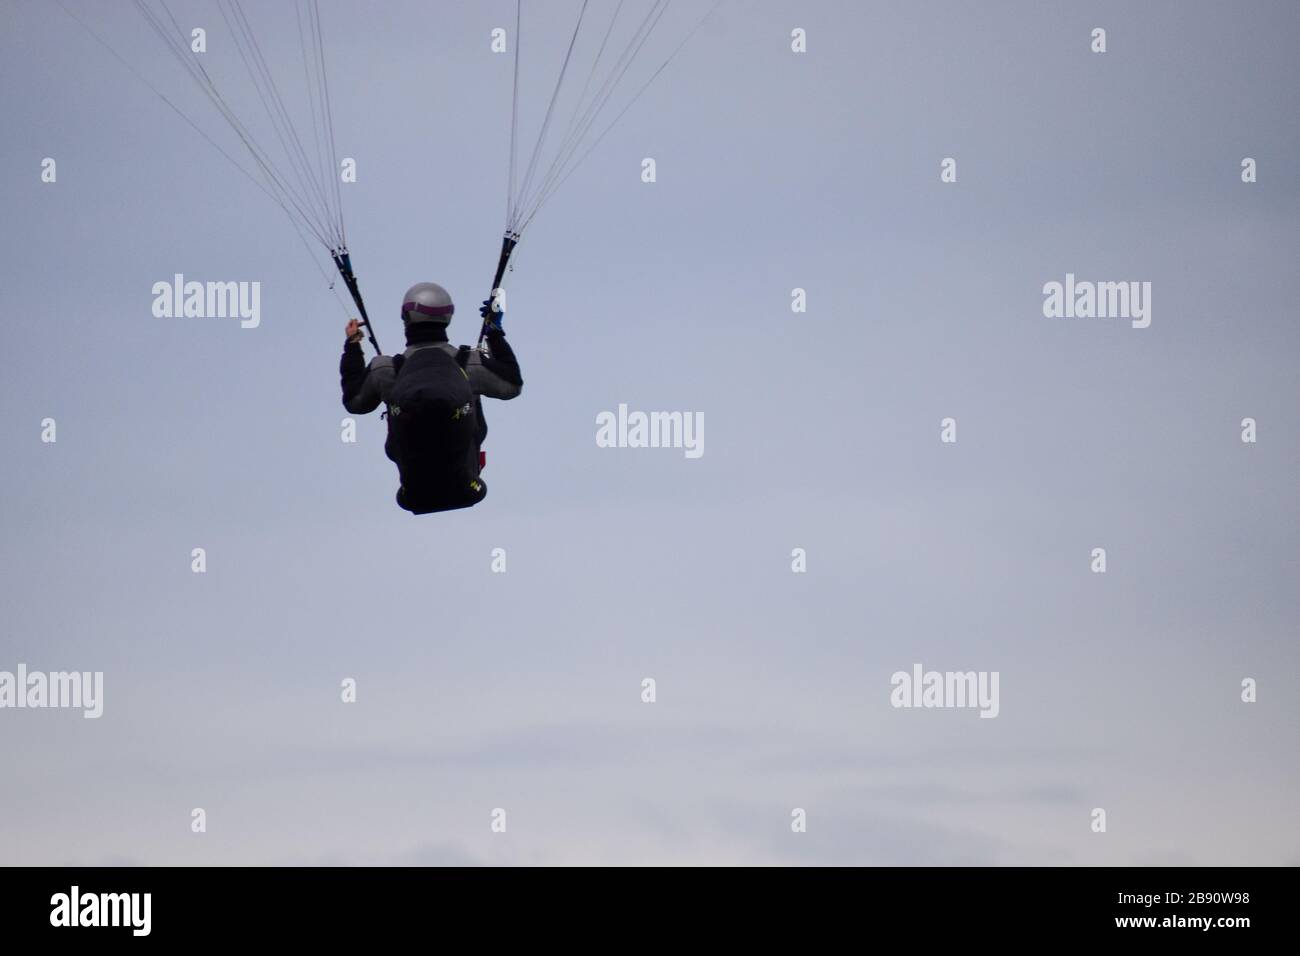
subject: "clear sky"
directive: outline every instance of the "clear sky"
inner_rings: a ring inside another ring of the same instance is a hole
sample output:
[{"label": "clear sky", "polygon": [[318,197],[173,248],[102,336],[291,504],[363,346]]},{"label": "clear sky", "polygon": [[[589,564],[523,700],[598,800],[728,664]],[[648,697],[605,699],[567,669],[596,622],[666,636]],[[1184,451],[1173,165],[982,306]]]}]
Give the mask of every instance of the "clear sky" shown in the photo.
[{"label": "clear sky", "polygon": [[[725,2],[538,217],[508,278],[508,329],[527,383],[518,401],[488,404],[488,499],[473,510],[417,519],[398,510],[378,416],[360,419],[356,444],[341,442],[337,365],[346,315],[281,212],[53,2],[0,0],[0,303],[10,355],[0,385],[5,494],[1,500],[0,669],[103,671],[105,713],[0,709],[0,863],[1300,864],[1296,822],[1300,515],[1297,497],[1300,7],[1292,2]],[[510,59],[489,51],[492,28],[513,26],[513,2],[325,3],[321,3],[339,153],[357,160],[359,182],[342,187],[348,238],[381,344],[399,343],[401,293],[415,281],[439,281],[457,298],[453,337],[472,340],[499,246],[508,159]],[[233,152],[239,147],[129,2],[66,2]],[[1000,673],[1000,713],[892,708],[890,675],[912,667]],[[153,317],[151,287],[173,277],[261,282],[262,323]],[[596,447],[595,418],[622,405],[703,413],[706,452]],[[1070,273],[1082,280],[1151,282],[1152,322],[1043,316],[1043,286]],[[524,125],[540,117],[578,3],[525,1]],[[265,53],[295,90],[297,42],[284,17],[248,4]],[[177,0],[180,18],[208,26],[211,62],[239,80],[210,4]],[[642,62],[660,61],[702,5],[674,10]],[[233,86],[238,109],[256,114],[252,88]],[[207,573],[191,573],[191,549],[206,549]],[[490,831],[493,808],[508,811],[507,833]],[[1089,50],[1094,27],[1107,30],[1107,53]],[[1242,158],[1257,161],[1258,182],[1241,182]],[[1258,421],[1258,442],[1240,441],[1245,417]],[[807,811],[807,833],[791,832],[792,809]],[[806,549],[807,573],[792,573],[792,549]],[[939,181],[944,158],[956,159],[957,182]],[[793,29],[807,30],[807,53],[791,52]]]}]

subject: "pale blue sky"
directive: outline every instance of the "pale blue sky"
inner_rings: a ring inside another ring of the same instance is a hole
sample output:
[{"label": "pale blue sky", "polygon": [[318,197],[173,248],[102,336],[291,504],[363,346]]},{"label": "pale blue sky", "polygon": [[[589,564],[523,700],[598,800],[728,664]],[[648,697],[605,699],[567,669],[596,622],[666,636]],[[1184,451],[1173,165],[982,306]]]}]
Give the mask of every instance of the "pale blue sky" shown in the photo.
[{"label": "pale blue sky", "polygon": [[[519,401],[489,404],[488,499],[474,510],[418,519],[397,510],[378,417],[362,420],[358,445],[340,443],[337,363],[344,317],[283,215],[53,3],[0,0],[0,252],[10,357],[0,383],[4,461],[0,668],[104,670],[105,715],[0,710],[0,863],[456,863],[1297,864],[1297,618],[1297,299],[1300,9],[1292,3],[725,3],[538,219],[509,278],[509,330],[527,381]],[[452,335],[470,339],[499,245],[507,161],[509,60],[488,53],[488,32],[513,20],[512,3],[321,3],[340,152],[358,159],[360,181],[344,190],[349,242],[382,344],[398,343],[400,294],[416,280],[444,283],[462,307]],[[918,661],[933,669],[1000,671],[1000,715],[891,709],[889,675]],[[262,282],[262,324],[152,318],[150,287],[174,274]],[[1153,282],[1153,325],[1043,318],[1041,288],[1065,276]],[[595,416],[619,405],[704,413],[705,455],[596,448]],[[67,2],[219,134],[224,132],[128,2]],[[530,24],[532,48],[559,56],[574,2],[555,0]],[[263,52],[295,49],[271,17]],[[1108,574],[1088,573],[1089,550],[1108,548]],[[959,420],[955,447],[937,440],[943,416]],[[1089,810],[1108,809],[1109,833],[1089,833]],[[509,810],[509,833],[489,833],[491,808]],[[1088,52],[1092,27],[1108,29],[1109,53]],[[191,807],[208,810],[209,833],[189,833]],[[1238,181],[1242,156],[1259,161],[1259,183]],[[1237,439],[1244,416],[1260,422],[1256,446]],[[958,159],[958,183],[938,182],[942,157]],[[343,677],[359,681],[358,704],[338,702]],[[208,549],[208,574],[189,572],[192,547]],[[808,549],[808,574],[790,573],[791,548]],[[1246,676],[1259,679],[1259,703],[1237,700]],[[808,289],[809,312],[790,313],[791,288]],[[790,833],[790,808],[808,810],[808,833]],[[788,51],[793,27],[808,30],[808,54]],[[58,444],[38,441],[44,417],[58,419]],[[641,678],[657,679],[658,703],[640,703]],[[58,184],[38,180],[45,156],[58,160]],[[495,547],[508,550],[508,574],[489,573]],[[645,156],[657,159],[658,183],[639,181]]]}]

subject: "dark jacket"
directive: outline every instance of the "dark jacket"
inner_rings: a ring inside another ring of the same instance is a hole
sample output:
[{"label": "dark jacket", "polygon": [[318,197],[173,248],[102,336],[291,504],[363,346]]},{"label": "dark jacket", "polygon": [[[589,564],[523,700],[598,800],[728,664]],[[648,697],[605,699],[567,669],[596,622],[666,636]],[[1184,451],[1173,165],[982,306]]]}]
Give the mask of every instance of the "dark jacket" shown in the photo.
[{"label": "dark jacket", "polygon": [[[392,356],[376,356],[367,367],[360,343],[349,342],[345,344],[340,366],[343,405],[349,413],[366,414],[376,409],[386,398],[396,376]],[[484,351],[469,348],[465,371],[475,395],[504,400],[513,399],[521,393],[523,383],[518,362],[503,332],[494,330],[486,338]],[[416,350],[424,348],[440,348],[454,357],[459,350],[447,341],[443,328],[433,323],[416,322],[407,326],[407,348],[402,355],[407,358]]]},{"label": "dark jacket", "polygon": [[[444,363],[463,372],[464,378],[455,375],[455,391],[466,398],[465,384],[473,396],[473,431],[465,438],[463,459],[457,437],[450,433],[433,445],[399,434],[407,431],[407,416],[403,416],[400,428],[394,416],[398,409],[390,407],[389,436],[385,444],[386,455],[397,464],[402,483],[397,494],[397,504],[416,515],[474,506],[486,496],[487,488],[478,475],[482,462],[480,448],[488,430],[481,406],[481,396],[509,400],[519,395],[523,384],[517,360],[502,331],[488,333],[484,349],[456,348],[447,341],[444,326],[420,321],[407,326],[407,349],[399,356],[377,356],[367,366],[360,343],[345,343],[340,368],[343,405],[352,414],[366,414],[394,397],[406,404],[402,388],[394,388],[400,370],[408,363],[417,376]],[[458,361],[453,364],[429,352],[435,349]]]}]

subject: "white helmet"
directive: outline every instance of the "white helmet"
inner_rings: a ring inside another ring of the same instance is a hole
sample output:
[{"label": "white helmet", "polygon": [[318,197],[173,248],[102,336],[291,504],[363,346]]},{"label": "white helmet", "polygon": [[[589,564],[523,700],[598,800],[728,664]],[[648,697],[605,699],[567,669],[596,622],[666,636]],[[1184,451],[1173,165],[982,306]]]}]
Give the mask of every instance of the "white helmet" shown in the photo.
[{"label": "white helmet", "polygon": [[402,309],[402,318],[404,322],[431,322],[447,326],[454,312],[454,305],[448,292],[440,285],[430,282],[422,282],[411,287],[405,294]]}]

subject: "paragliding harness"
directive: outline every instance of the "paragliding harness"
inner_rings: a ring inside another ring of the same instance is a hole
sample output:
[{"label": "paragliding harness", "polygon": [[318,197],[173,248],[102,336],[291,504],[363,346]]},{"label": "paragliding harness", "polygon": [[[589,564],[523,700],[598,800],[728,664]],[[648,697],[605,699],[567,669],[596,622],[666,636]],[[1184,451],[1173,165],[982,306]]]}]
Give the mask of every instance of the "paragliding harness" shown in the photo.
[{"label": "paragliding harness", "polygon": [[480,479],[481,456],[480,446],[485,431],[478,397],[473,393],[464,366],[469,350],[463,347],[455,358],[437,346],[417,349],[407,357],[395,356],[396,378],[387,400],[388,436],[385,445],[386,455],[397,465],[401,484],[397,498],[400,507],[415,514],[426,514],[474,506],[486,496],[486,486]]},{"label": "paragliding harness", "polygon": [[[388,435],[384,452],[398,467],[401,484],[397,498],[398,506],[417,515],[472,507],[486,496],[486,486],[479,477],[486,458],[480,447],[487,432],[479,397],[473,393],[465,368],[472,348],[463,345],[454,357],[442,348],[434,346],[418,348],[408,356],[394,355],[395,380],[387,400]],[[493,297],[500,287],[518,236],[506,234],[493,283]],[[346,258],[337,263],[364,318],[364,307]],[[479,349],[491,325],[486,317],[479,336]]]}]

